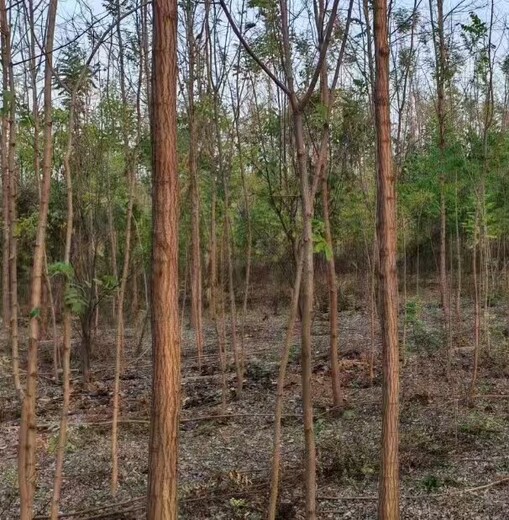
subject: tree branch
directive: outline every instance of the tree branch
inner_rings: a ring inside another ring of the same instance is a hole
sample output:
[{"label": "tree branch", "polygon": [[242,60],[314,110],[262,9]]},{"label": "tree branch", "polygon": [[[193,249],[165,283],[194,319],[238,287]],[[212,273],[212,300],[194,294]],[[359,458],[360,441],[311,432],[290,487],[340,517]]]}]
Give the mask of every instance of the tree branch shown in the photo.
[{"label": "tree branch", "polygon": [[246,51],[251,57],[260,67],[271,79],[286,95],[290,97],[290,92],[287,87],[287,86],[282,83],[270,70],[261,60],[252,49],[241,33],[234,20],[226,5],[224,0],[219,0],[221,7],[225,14],[232,29],[236,35],[242,45]]}]

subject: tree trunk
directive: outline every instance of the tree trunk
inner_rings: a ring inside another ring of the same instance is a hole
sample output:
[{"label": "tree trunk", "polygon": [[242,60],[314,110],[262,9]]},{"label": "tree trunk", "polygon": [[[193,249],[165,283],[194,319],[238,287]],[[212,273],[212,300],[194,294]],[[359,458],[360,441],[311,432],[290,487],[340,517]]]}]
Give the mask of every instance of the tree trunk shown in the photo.
[{"label": "tree trunk", "polygon": [[281,460],[281,442],[282,432],[281,423],[283,408],[284,387],[286,376],[286,370],[288,364],[293,335],[298,313],[298,306],[302,276],[303,258],[301,253],[297,262],[297,266],[293,292],[284,345],[281,357],[277,384],[274,420],[273,454],[272,463],[269,506],[267,516],[269,520],[275,520],[277,512],[278,496]]},{"label": "tree trunk", "polygon": [[189,1],[186,3],[188,60],[188,117],[189,139],[188,162],[190,182],[191,206],[191,231],[192,253],[191,286],[191,323],[195,333],[195,337],[199,371],[202,367],[204,338],[203,333],[202,311],[203,309],[202,292],[201,248],[200,239],[200,194],[197,168],[196,147],[197,140],[196,129],[196,115],[194,99],[195,91],[195,62],[194,17],[194,10],[193,3]]},{"label": "tree trunk", "polygon": [[176,150],[177,140],[176,130],[177,74],[177,0],[155,0],[153,4],[154,20],[152,118],[153,144],[153,242],[152,265],[152,303],[153,381],[148,486],[147,520],[177,520],[177,472],[180,401],[180,337],[178,307],[178,221],[179,217],[178,198],[178,176]]},{"label": "tree trunk", "polygon": [[[128,123],[126,118],[127,114],[124,111],[122,125],[124,155],[126,162],[126,167],[125,171],[128,184],[128,205],[126,219],[126,226],[124,259],[119,289],[117,296],[117,316],[116,339],[115,370],[113,397],[112,440],[112,456],[111,491],[114,496],[118,489],[118,419],[120,411],[120,378],[123,367],[124,345],[124,311],[126,290],[129,271],[135,184],[136,182],[135,167],[134,163],[136,156],[129,144],[129,136]],[[124,47],[120,23],[122,14],[120,1],[117,1],[117,37],[119,48],[119,64],[121,97],[123,106],[127,109],[128,105],[125,82],[125,64]],[[135,151],[140,138],[138,134],[134,150]]]},{"label": "tree trunk", "polygon": [[331,369],[331,377],[333,400],[333,407],[338,410],[342,408],[343,404],[343,397],[341,388],[338,352],[338,296],[333,244],[329,213],[329,199],[327,178],[322,180],[322,197],[323,213],[325,233],[325,239],[327,243],[328,250],[327,267],[327,274],[329,293],[329,353]]},{"label": "tree trunk", "polygon": [[8,170],[4,172],[5,186],[5,192],[4,197],[8,197],[8,204],[4,206],[4,218],[8,233],[7,245],[8,249],[8,271],[7,280],[8,286],[4,286],[4,291],[8,296],[8,304],[4,316],[9,319],[8,325],[10,336],[12,363],[12,369],[15,389],[21,398],[22,394],[19,366],[18,337],[18,294],[17,271],[17,178],[16,155],[16,101],[14,75],[11,57],[11,32],[4,0],[0,1],[0,24],[2,28],[2,51],[4,98],[4,118],[8,120],[7,128],[3,121],[2,130],[9,133],[2,134],[2,155],[2,167]]},{"label": "tree trunk", "polygon": [[[444,337],[447,341],[447,375],[449,375],[452,350],[452,345],[450,341],[450,308],[448,284],[446,250],[447,252],[447,231],[446,227],[447,221],[445,193],[446,184],[444,170],[445,166],[446,140],[445,86],[447,65],[446,58],[446,48],[444,28],[443,0],[437,0],[437,21],[435,29],[432,21],[432,27],[436,34],[434,39],[436,63],[437,113],[439,133],[440,166],[442,170],[440,174],[440,235],[439,268],[441,302],[443,313],[443,323]],[[434,12],[430,1],[430,13],[432,18]]]},{"label": "tree trunk", "polygon": [[112,443],[112,463],[111,486],[112,494],[115,495],[118,489],[118,420],[120,409],[120,377],[122,369],[124,346],[124,307],[127,282],[129,270],[133,207],[134,201],[134,192],[135,176],[133,172],[129,172],[129,200],[128,204],[126,229],[124,262],[120,287],[118,295],[117,314],[116,347],[114,388],[113,395]]},{"label": "tree trunk", "polygon": [[10,34],[5,0],[2,0],[2,5],[0,3],[2,32],[1,42],[2,75],[3,97],[2,125],[1,142],[2,197],[3,235],[3,242],[2,281],[2,305],[3,327],[6,332],[9,331],[11,315],[10,314],[10,257],[10,188],[11,184],[9,164],[9,110],[5,109],[9,106],[9,69],[10,55],[9,48]]},{"label": "tree trunk", "polygon": [[35,490],[35,482],[36,417],[36,409],[38,365],[39,321],[42,287],[42,279],[51,178],[53,151],[52,128],[52,91],[53,47],[57,6],[58,0],[50,0],[48,10],[45,48],[44,109],[43,154],[41,194],[31,281],[29,333],[29,341],[27,361],[27,377],[26,388],[23,404],[19,435],[19,465],[18,469],[20,493],[20,520],[31,520],[33,513],[33,502]]},{"label": "tree trunk", "polygon": [[474,402],[477,380],[479,359],[480,343],[480,293],[478,275],[478,266],[477,257],[478,239],[479,235],[478,230],[478,223],[479,219],[478,215],[478,211],[476,211],[474,234],[474,241],[472,253],[472,267],[474,291],[474,354],[472,375],[470,389],[470,403],[472,406]]},{"label": "tree trunk", "polygon": [[[304,131],[303,116],[301,112],[294,111],[293,116],[294,132],[297,155],[297,164],[300,182],[303,223],[303,268],[300,298],[302,312],[301,327],[301,360],[302,392],[304,423],[305,451],[304,478],[306,497],[306,520],[312,520],[316,519],[316,452],[313,423],[312,370],[312,319],[314,295],[314,273],[312,223],[313,215],[313,202],[308,178],[306,149],[304,139]],[[297,106],[294,101],[293,106]]]},{"label": "tree trunk", "polygon": [[380,321],[382,333],[383,361],[382,412],[382,452],[379,491],[378,519],[383,520],[399,520],[399,364],[398,341],[398,294],[396,257],[397,253],[397,229],[395,181],[392,159],[389,89],[389,56],[387,0],[374,0],[374,31],[376,75],[375,82],[375,118],[377,138],[378,179],[377,202],[378,211],[377,228],[379,259]]},{"label": "tree trunk", "polygon": [[[63,331],[63,353],[62,357],[63,379],[63,400],[58,441],[55,465],[55,471],[51,509],[51,520],[57,520],[59,515],[60,496],[63,477],[63,468],[67,434],[68,417],[71,391],[70,378],[71,343],[72,335],[72,315],[71,310],[64,302]],[[74,214],[72,180],[70,163],[73,143],[73,132],[75,113],[76,92],[71,93],[68,136],[67,146],[63,161],[65,178],[67,190],[67,209],[66,236],[64,254],[64,264],[70,267]],[[65,274],[64,293],[68,290],[71,282],[70,273]]]}]

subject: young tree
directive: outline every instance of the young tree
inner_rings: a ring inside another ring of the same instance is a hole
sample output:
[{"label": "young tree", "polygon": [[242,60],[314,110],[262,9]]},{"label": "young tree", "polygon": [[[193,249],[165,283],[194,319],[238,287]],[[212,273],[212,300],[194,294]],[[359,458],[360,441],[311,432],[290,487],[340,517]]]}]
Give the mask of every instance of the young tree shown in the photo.
[{"label": "young tree", "polygon": [[375,0],[374,5],[375,87],[375,119],[377,139],[377,209],[377,228],[379,259],[379,296],[383,354],[382,452],[379,491],[378,519],[383,520],[399,520],[399,376],[398,319],[397,242],[397,230],[395,176],[392,156],[389,86],[389,62],[388,17],[386,0]]},{"label": "young tree", "polygon": [[[444,22],[443,0],[437,0],[437,14],[436,27],[433,21],[433,8],[432,1],[430,1],[430,13],[432,22],[433,38],[435,53],[436,69],[435,73],[437,93],[437,99],[436,108],[438,121],[439,145],[441,166],[443,170],[446,150],[446,106],[445,91],[447,67]],[[447,266],[447,233],[446,226],[447,222],[445,189],[446,190],[445,172],[440,172],[440,248],[439,269],[441,302],[443,312],[444,334],[447,339],[447,369],[449,373],[452,346],[450,340],[450,297],[448,285]]]},{"label": "young tree", "polygon": [[19,433],[19,469],[18,467],[21,507],[20,520],[31,520],[33,513],[33,504],[35,488],[36,470],[35,464],[36,434],[36,408],[38,365],[39,323],[42,289],[42,278],[48,214],[51,177],[53,161],[52,104],[53,48],[58,0],[50,0],[47,17],[45,46],[44,112],[42,179],[37,230],[32,272],[30,299],[29,341],[27,364],[27,376],[26,389],[23,401],[21,422]]},{"label": "young tree", "polygon": [[153,60],[152,127],[153,149],[153,198],[152,307],[151,311],[152,329],[153,369],[152,404],[149,463],[147,519],[152,520],[177,520],[177,468],[180,403],[180,361],[178,299],[178,179],[176,149],[177,128],[176,111],[177,59],[177,0],[155,0],[153,4],[154,27]]},{"label": "young tree", "polygon": [[195,332],[198,366],[201,371],[203,357],[203,348],[204,344],[202,316],[203,310],[200,229],[200,191],[196,152],[197,138],[195,98],[196,68],[196,62],[197,46],[194,35],[195,28],[194,24],[196,7],[194,2],[187,0],[185,5],[187,46],[188,56],[188,74],[187,81],[189,144],[188,157],[191,203],[191,228],[192,256],[191,261],[192,265],[191,272],[191,322]]}]

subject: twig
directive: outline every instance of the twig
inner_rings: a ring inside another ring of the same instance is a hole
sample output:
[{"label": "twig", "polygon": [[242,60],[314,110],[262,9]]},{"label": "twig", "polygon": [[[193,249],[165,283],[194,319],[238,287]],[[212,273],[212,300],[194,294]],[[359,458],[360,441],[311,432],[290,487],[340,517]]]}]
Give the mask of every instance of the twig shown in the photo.
[{"label": "twig", "polygon": [[[446,498],[484,490],[504,483],[509,482],[509,476],[483,485],[450,492],[429,494],[411,495],[403,495],[401,499],[412,500],[416,500],[432,498]],[[339,501],[374,501],[378,500],[378,496],[375,495],[371,496],[347,496],[343,497],[337,496],[319,496],[318,500]]]},{"label": "twig", "polygon": [[[181,418],[179,422],[185,423],[212,420],[241,418],[262,417],[273,418],[273,414],[267,414],[259,413],[249,414],[224,414],[205,416],[200,416],[192,418]],[[75,427],[96,426],[104,426],[112,424],[112,420],[105,420],[103,421],[77,422],[68,424]],[[138,419],[124,418],[118,420],[117,423],[128,424],[149,424],[150,420],[148,418]],[[41,429],[49,428],[55,425],[57,423],[42,423],[37,426]],[[283,418],[295,418],[299,419],[303,416],[299,414],[284,414]]]},{"label": "twig", "polygon": [[[122,502],[118,502],[113,504],[105,505],[93,508],[76,511],[68,513],[60,513],[57,518],[67,518],[77,516],[83,516],[87,515],[94,514],[103,510],[108,509],[114,509],[114,514],[119,512],[118,508],[121,507],[128,506],[135,503],[146,499],[146,496],[141,496]],[[51,517],[42,515],[43,516],[35,516],[33,520],[47,520]],[[101,518],[93,515],[93,517],[87,516],[87,518]],[[107,514],[113,514],[111,511]],[[102,513],[103,517],[106,513]]]}]

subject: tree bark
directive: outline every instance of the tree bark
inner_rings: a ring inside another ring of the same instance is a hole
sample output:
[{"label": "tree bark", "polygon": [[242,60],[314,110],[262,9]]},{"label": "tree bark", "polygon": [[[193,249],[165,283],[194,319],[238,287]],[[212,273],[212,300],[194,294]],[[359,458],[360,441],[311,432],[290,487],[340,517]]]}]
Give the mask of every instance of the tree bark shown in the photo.
[{"label": "tree bark", "polygon": [[155,0],[153,4],[154,21],[152,115],[153,149],[153,233],[151,311],[153,355],[152,405],[149,462],[147,520],[177,520],[177,471],[180,404],[180,337],[178,307],[178,228],[179,210],[178,206],[177,133],[176,105],[177,99],[177,0]]},{"label": "tree bark", "polygon": [[[63,382],[63,399],[59,433],[55,465],[55,472],[51,505],[51,520],[57,520],[59,515],[59,509],[61,490],[63,478],[63,467],[67,435],[68,417],[71,393],[70,376],[71,345],[72,335],[72,315],[71,310],[64,302],[63,329],[63,350],[62,354]],[[76,91],[71,92],[68,135],[67,145],[63,161],[67,193],[67,206],[66,235],[64,251],[64,263],[70,268],[74,215],[72,180],[71,169],[71,156],[73,144],[73,133],[75,114]],[[70,272],[65,274],[64,293],[69,289],[71,278]]]},{"label": "tree bark", "polygon": [[446,148],[446,123],[445,100],[445,80],[447,64],[444,25],[443,0],[437,0],[437,15],[436,28],[433,22],[433,15],[432,0],[430,0],[430,11],[432,23],[432,28],[435,33],[433,39],[435,47],[437,100],[437,114],[439,131],[440,166],[442,170],[440,174],[440,234],[439,267],[440,289],[443,318],[444,336],[447,342],[447,373],[449,377],[452,349],[452,343],[450,339],[450,306],[448,285],[447,264],[447,219],[445,193],[445,182],[444,164]]},{"label": "tree bark", "polygon": [[269,505],[267,514],[268,520],[275,520],[277,512],[278,496],[281,460],[281,443],[282,431],[281,422],[283,410],[284,386],[286,377],[286,373],[295,325],[298,315],[298,306],[302,276],[303,258],[301,253],[297,262],[297,267],[291,304],[283,350],[281,356],[277,385],[274,418],[273,454],[272,463]]},{"label": "tree bark", "polygon": [[342,408],[343,404],[343,397],[341,388],[338,349],[338,295],[334,254],[334,250],[329,213],[329,195],[327,179],[322,180],[322,200],[324,223],[325,238],[329,250],[327,262],[327,274],[329,294],[329,353],[331,369],[331,379],[333,399],[333,407],[338,410]]},{"label": "tree bark", "polygon": [[374,5],[375,80],[375,119],[377,138],[377,157],[378,167],[377,206],[378,210],[377,229],[379,256],[379,284],[380,319],[382,334],[383,360],[382,413],[382,451],[379,490],[378,519],[383,520],[399,520],[399,362],[398,343],[398,290],[396,257],[397,253],[397,230],[395,180],[392,155],[389,89],[389,53],[387,0],[375,0]]},{"label": "tree bark", "polygon": [[20,493],[20,520],[31,520],[33,513],[33,502],[35,490],[36,409],[38,365],[39,320],[42,290],[42,279],[51,178],[53,153],[52,126],[52,85],[53,63],[53,47],[58,0],[50,0],[48,9],[45,48],[44,113],[42,179],[38,221],[31,281],[29,333],[29,341],[27,361],[27,378],[25,395],[23,401],[21,421],[19,435],[19,465],[18,469]]},{"label": "tree bark", "polygon": [[294,131],[296,143],[298,171],[300,180],[301,198],[303,221],[303,268],[300,298],[302,312],[301,327],[301,368],[305,447],[304,476],[306,495],[306,520],[312,520],[316,519],[316,452],[313,422],[312,371],[312,319],[314,295],[314,273],[312,228],[313,210],[313,204],[308,176],[306,150],[304,139],[304,133],[303,116],[301,112],[295,111],[293,115]]},{"label": "tree bark", "polygon": [[9,332],[11,315],[10,310],[10,299],[9,295],[10,291],[10,264],[9,260],[10,256],[10,189],[11,183],[9,165],[9,110],[6,109],[9,105],[9,68],[10,56],[9,47],[10,35],[9,26],[7,20],[7,10],[4,0],[0,5],[2,30],[1,43],[2,75],[3,97],[3,103],[4,109],[2,113],[1,156],[2,184],[2,205],[3,227],[3,247],[2,276],[2,307],[3,327],[6,332]]},{"label": "tree bark", "polygon": [[202,284],[201,252],[200,235],[200,195],[196,153],[197,134],[196,129],[196,115],[194,99],[195,93],[195,61],[194,14],[194,7],[191,1],[186,2],[188,61],[188,117],[189,139],[188,161],[191,201],[191,235],[192,249],[191,290],[191,323],[195,333],[195,337],[199,371],[202,367],[204,339],[203,334],[203,321],[202,317],[203,311]]}]

